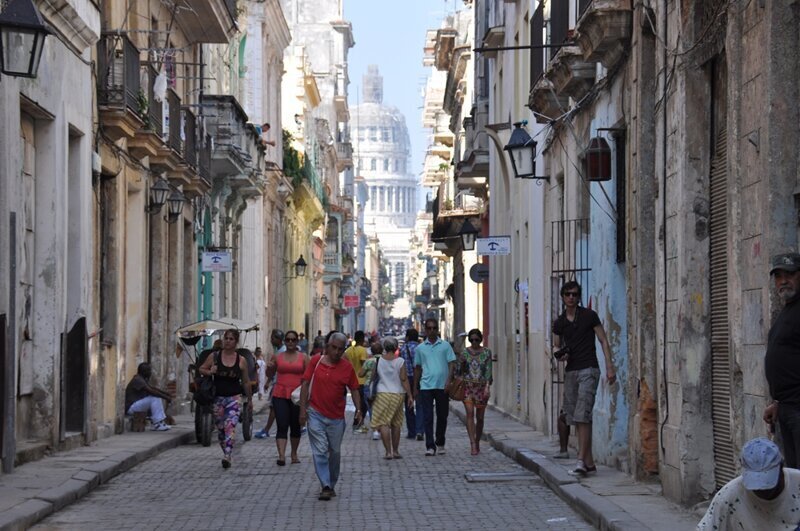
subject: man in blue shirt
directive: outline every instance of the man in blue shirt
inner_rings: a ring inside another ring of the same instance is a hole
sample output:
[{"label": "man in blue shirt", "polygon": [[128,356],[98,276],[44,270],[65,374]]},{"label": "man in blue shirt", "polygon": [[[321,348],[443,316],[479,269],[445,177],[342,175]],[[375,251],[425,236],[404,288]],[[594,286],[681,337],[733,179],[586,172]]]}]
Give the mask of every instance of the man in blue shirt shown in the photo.
[{"label": "man in blue shirt", "polygon": [[[407,431],[407,438],[412,439],[423,440],[424,434],[424,417],[421,404],[417,403],[410,406],[406,404],[405,408]],[[419,346],[419,335],[417,330],[413,328],[409,328],[406,333],[404,346],[400,349],[400,353],[405,362],[405,366],[407,371],[408,381],[413,384],[415,367],[414,364],[416,348]]]},{"label": "man in blue shirt", "polygon": [[[414,379],[414,392],[422,407],[424,419],[426,447],[426,456],[443,455],[445,451],[445,435],[449,410],[449,398],[445,390],[448,382],[453,375],[456,357],[450,344],[438,337],[438,320],[430,318],[425,321],[426,340],[416,348],[414,363],[415,368]],[[434,401],[436,414],[436,430],[434,439],[433,421]]]}]

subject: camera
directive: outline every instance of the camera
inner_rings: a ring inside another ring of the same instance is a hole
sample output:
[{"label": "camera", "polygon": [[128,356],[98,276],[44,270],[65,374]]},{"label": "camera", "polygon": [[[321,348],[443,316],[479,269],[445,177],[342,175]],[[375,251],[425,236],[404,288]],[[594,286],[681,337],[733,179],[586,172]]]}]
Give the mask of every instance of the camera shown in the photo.
[{"label": "camera", "polygon": [[571,352],[569,347],[567,346],[553,352],[553,356],[557,359],[556,360],[560,361]]}]

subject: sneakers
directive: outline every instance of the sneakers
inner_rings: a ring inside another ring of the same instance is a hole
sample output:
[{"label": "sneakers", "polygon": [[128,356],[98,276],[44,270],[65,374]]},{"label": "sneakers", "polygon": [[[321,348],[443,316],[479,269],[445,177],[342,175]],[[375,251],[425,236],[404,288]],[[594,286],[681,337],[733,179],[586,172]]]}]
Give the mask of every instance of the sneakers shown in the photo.
[{"label": "sneakers", "polygon": [[[303,426],[305,427],[301,427],[301,435],[303,435],[307,433],[307,427]],[[266,435],[269,436],[269,434]]]},{"label": "sneakers", "polygon": [[435,456],[436,454],[436,449],[432,448],[428,448],[427,450],[426,448],[425,456]]},{"label": "sneakers", "polygon": [[324,486],[319,495],[318,499],[324,501],[328,501],[332,498],[333,494],[333,489],[327,486]]},{"label": "sneakers", "polygon": [[564,452],[560,452],[552,457],[555,459],[568,459],[569,457],[569,452],[567,451],[562,451]]},{"label": "sneakers", "polygon": [[172,428],[163,421],[161,421],[156,423],[151,427],[151,431],[167,431],[171,429]]},{"label": "sneakers", "polygon": [[358,429],[358,433],[364,434],[368,433],[368,428],[364,425],[363,425]]},{"label": "sneakers", "polygon": [[416,440],[419,441],[423,441],[424,439],[424,434],[417,434],[416,436]]},{"label": "sneakers", "polygon": [[587,469],[585,464],[582,460],[578,460],[574,469],[568,472],[571,476],[585,476],[587,473]]},{"label": "sneakers", "polygon": [[380,440],[380,433],[376,430],[377,431],[373,431],[372,436],[372,440]]},{"label": "sneakers", "polygon": [[254,437],[261,439],[267,438],[270,436],[268,432],[262,429],[254,434]]},{"label": "sneakers", "polygon": [[445,455],[446,451],[444,446],[437,446],[436,453],[438,455]]}]

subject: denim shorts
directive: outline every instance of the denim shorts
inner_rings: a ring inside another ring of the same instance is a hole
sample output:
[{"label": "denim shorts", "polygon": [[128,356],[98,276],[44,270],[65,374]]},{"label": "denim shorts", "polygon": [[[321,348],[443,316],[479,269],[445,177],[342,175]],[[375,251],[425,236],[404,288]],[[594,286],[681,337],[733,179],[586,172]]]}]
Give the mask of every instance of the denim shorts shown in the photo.
[{"label": "denim shorts", "polygon": [[588,368],[574,371],[567,371],[565,375],[563,408],[568,424],[583,423],[591,423],[594,403],[600,377],[600,368]]}]

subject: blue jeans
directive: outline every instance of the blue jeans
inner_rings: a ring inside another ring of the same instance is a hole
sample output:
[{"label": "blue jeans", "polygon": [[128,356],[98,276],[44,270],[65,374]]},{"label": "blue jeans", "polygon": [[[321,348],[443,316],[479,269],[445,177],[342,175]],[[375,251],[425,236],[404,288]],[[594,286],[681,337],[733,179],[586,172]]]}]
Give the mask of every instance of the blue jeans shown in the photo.
[{"label": "blue jeans", "polygon": [[[430,390],[420,390],[418,397],[422,408],[424,419],[425,437],[427,449],[434,449],[438,446],[445,446],[445,436],[449,411],[449,398],[446,392],[442,389],[432,389]],[[434,403],[435,402],[436,421],[435,438],[433,421],[434,415]]]},{"label": "blue jeans", "polygon": [[322,487],[334,488],[339,478],[341,454],[341,445],[346,426],[345,419],[332,419],[324,416],[310,407],[307,412],[307,431],[313,456],[316,473]]},{"label": "blue jeans", "polygon": [[780,434],[783,445],[783,450],[785,461],[785,466],[791,468],[800,468],[800,407],[781,403],[778,406],[778,419],[780,430]]},{"label": "blue jeans", "polygon": [[406,403],[405,408],[407,431],[407,437],[412,438],[419,434],[424,434],[424,416],[421,405],[418,401],[413,407],[409,407]]}]

